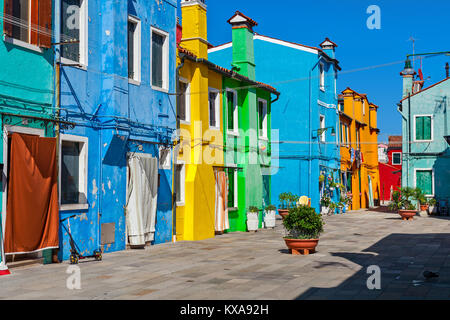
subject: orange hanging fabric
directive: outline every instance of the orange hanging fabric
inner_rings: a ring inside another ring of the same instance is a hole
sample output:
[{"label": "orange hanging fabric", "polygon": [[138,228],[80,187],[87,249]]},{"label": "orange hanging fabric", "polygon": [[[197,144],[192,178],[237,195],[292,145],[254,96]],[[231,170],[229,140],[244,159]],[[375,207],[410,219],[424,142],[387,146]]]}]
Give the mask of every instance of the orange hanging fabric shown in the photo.
[{"label": "orange hanging fabric", "polygon": [[5,235],[5,253],[23,253],[39,251],[44,249],[55,248],[59,246],[58,232],[59,226],[59,215],[57,185],[56,138],[41,138],[36,136],[14,133],[10,136],[11,144],[9,163],[9,173]]}]

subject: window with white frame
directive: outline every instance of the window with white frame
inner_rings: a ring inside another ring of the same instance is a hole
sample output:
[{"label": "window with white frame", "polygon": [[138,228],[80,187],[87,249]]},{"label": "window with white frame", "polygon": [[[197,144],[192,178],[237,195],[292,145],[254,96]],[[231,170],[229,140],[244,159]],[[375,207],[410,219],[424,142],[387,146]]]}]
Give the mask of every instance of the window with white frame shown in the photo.
[{"label": "window with white frame", "polygon": [[267,101],[262,99],[258,99],[258,121],[259,137],[265,139],[269,138],[268,137],[267,118]]},{"label": "window with white frame", "polygon": [[128,32],[128,75],[129,79],[140,82],[141,78],[141,71],[140,73],[141,65],[140,59],[141,41],[141,24],[140,20],[132,16],[128,16],[128,22],[127,26]]},{"label": "window with white frame", "polygon": [[184,206],[185,204],[185,164],[179,161],[176,165],[176,171],[175,169],[176,179],[175,191],[176,193],[176,200],[177,206]]},{"label": "window with white frame", "polygon": [[88,0],[61,0],[61,43],[70,39],[69,43],[61,45],[61,58],[76,62],[82,65],[87,65],[87,49],[88,45],[87,36],[88,23],[87,19],[88,13]]},{"label": "window with white frame", "polygon": [[64,206],[82,205],[80,206],[87,205],[87,173],[88,145],[88,139],[84,137],[68,135],[61,135],[60,154],[60,202],[64,210]]},{"label": "window with white frame", "polygon": [[220,129],[220,108],[219,91],[214,89],[209,89],[209,124],[210,128],[215,129]]},{"label": "window with white frame", "polygon": [[227,129],[229,134],[237,134],[238,132],[238,112],[237,97],[237,93],[234,91],[229,90],[228,92],[227,90]]},{"label": "window with white frame", "polygon": [[180,79],[179,82],[179,92],[177,100],[178,102],[178,108],[180,122],[181,121],[185,123],[189,123],[190,121],[190,85],[186,79]]},{"label": "window with white frame", "polygon": [[169,43],[168,39],[169,35],[168,33],[161,30],[155,28],[151,28],[151,81],[152,87],[157,89],[168,90],[169,76]]},{"label": "window with white frame", "polygon": [[414,118],[414,128],[415,136],[414,134],[415,141],[432,141],[433,139],[433,119],[432,115],[415,115]]},{"label": "window with white frame", "polygon": [[400,152],[393,152],[392,155],[392,164],[395,165],[401,165],[402,163],[402,153]]},{"label": "window with white frame", "polygon": [[320,81],[320,90],[325,91],[325,75],[324,64],[322,63],[319,64]]},{"label": "window with white frame", "polygon": [[17,21],[20,21],[20,23],[12,24],[12,38],[28,43],[30,42],[30,35],[31,13],[31,0],[17,0],[12,2],[12,18]]},{"label": "window with white frame", "polygon": [[319,135],[319,139],[321,142],[325,142],[326,140],[325,123],[325,116],[321,115],[320,116],[320,128],[321,134]]}]

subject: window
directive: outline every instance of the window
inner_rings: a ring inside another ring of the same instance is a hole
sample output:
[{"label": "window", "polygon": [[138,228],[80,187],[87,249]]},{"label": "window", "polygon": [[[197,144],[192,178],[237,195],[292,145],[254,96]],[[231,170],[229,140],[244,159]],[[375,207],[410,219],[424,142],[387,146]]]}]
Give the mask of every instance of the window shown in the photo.
[{"label": "window", "polygon": [[427,116],[415,116],[415,141],[429,141],[433,140],[432,125],[432,117],[431,115]]},{"label": "window", "polygon": [[152,87],[157,89],[168,90],[168,68],[169,62],[168,39],[168,33],[152,28],[151,35],[151,81]]},{"label": "window", "polygon": [[87,65],[87,31],[88,25],[87,21],[88,11],[88,0],[61,0],[61,42],[71,40],[75,40],[75,43],[69,43],[61,45],[61,58],[80,63],[82,65]]},{"label": "window", "polygon": [[348,129],[348,125],[344,123],[341,123],[341,144],[345,146],[348,145],[349,141],[348,133],[349,133]]},{"label": "window", "polygon": [[365,116],[365,100],[363,100],[362,107],[362,115]]},{"label": "window", "polygon": [[320,90],[325,91],[325,75],[324,64],[322,63],[319,64],[320,80]]},{"label": "window", "polygon": [[259,137],[264,139],[268,139],[267,116],[267,101],[260,99],[258,101],[258,120]]},{"label": "window", "polygon": [[175,171],[176,177],[176,187],[175,185],[176,198],[177,206],[184,206],[185,204],[185,164],[180,162],[176,164],[176,173]]},{"label": "window", "polygon": [[3,31],[6,36],[5,41],[37,51],[41,50],[35,46],[51,48],[52,24],[52,0],[4,0],[4,7]]},{"label": "window", "polygon": [[434,174],[432,169],[415,169],[415,181],[416,187],[421,189],[427,196],[434,196]]},{"label": "window", "polygon": [[87,208],[87,156],[88,142],[87,138],[68,135],[62,135],[60,149],[61,147],[60,172],[60,202],[62,206],[62,210],[66,206],[68,210],[75,209],[80,209]]},{"label": "window", "polygon": [[237,134],[238,132],[238,112],[237,99],[236,92],[232,91],[227,91],[227,123],[228,133],[231,134]]},{"label": "window", "polygon": [[178,101],[179,109],[178,107],[179,113],[179,120],[185,123],[189,123],[190,121],[190,86],[186,79],[180,79],[179,84],[179,93],[177,101]]},{"label": "window", "polygon": [[359,151],[360,147],[360,129],[358,128],[356,128],[356,138],[357,148]]},{"label": "window", "polygon": [[141,37],[141,27],[140,20],[130,16],[128,18],[128,78],[137,82],[140,82],[141,78],[140,71],[140,59]]},{"label": "window", "polygon": [[171,149],[168,147],[163,146],[159,146],[159,169],[164,170],[170,170],[171,168]]},{"label": "window", "polygon": [[402,154],[399,152],[395,152],[393,153],[392,154],[392,164],[395,165],[401,165],[402,161],[401,156]]},{"label": "window", "polygon": [[218,90],[210,89],[209,94],[209,124],[210,128],[219,129],[220,129],[220,107],[219,94]]},{"label": "window", "polygon": [[325,117],[326,116],[320,115],[320,127],[321,133],[319,137],[319,138],[321,142],[325,142],[326,141],[325,122]]},{"label": "window", "polygon": [[238,206],[238,187],[237,170],[233,169],[229,169],[228,172],[228,208],[237,208]]}]

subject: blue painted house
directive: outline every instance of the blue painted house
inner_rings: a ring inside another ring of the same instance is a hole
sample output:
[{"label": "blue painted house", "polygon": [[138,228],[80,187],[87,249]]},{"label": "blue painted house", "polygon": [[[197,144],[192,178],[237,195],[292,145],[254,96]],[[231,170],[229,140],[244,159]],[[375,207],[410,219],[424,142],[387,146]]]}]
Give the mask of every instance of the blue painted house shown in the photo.
[{"label": "blue painted house", "polygon": [[[176,18],[177,2],[173,0],[152,1],[138,0],[115,1],[111,0],[55,0],[55,21],[54,32],[60,44],[56,46],[57,58],[60,63],[60,101],[56,101],[57,111],[63,119],[76,124],[71,127],[61,128],[60,145],[60,219],[76,216],[63,222],[65,227],[69,228],[82,253],[88,254],[101,247],[106,252],[122,250],[131,247],[172,241],[172,136],[176,128],[175,89]],[[66,229],[60,228],[60,257],[67,260],[70,248]]]},{"label": "blue painted house", "polygon": [[[335,181],[339,180],[340,156],[338,146],[338,129],[339,117],[337,109],[337,98],[336,84],[337,74],[340,69],[339,63],[335,58],[335,44],[327,38],[318,48],[272,38],[257,33],[253,37],[257,80],[275,86],[281,94],[277,109],[272,110],[272,162],[271,197],[273,204],[279,205],[278,200],[279,195],[284,192],[291,192],[300,196],[307,195],[311,200],[311,204],[316,210],[320,210],[319,204],[322,190],[319,185],[319,178],[321,174],[334,177]],[[231,42],[209,49],[209,56],[210,60],[225,67],[230,67],[233,53]],[[322,132],[318,129],[327,129]]]},{"label": "blue painted house", "polygon": [[444,79],[427,87],[423,87],[424,81],[415,78],[416,73],[411,66],[411,61],[407,59],[404,70],[400,73],[403,78],[403,97],[399,104],[398,110],[402,117],[403,153],[402,166],[402,187],[420,188],[429,198],[433,197],[443,206],[448,208],[450,199],[450,189],[448,185],[450,178],[450,149],[445,137],[449,138],[450,132],[450,85],[449,68],[447,63]]}]

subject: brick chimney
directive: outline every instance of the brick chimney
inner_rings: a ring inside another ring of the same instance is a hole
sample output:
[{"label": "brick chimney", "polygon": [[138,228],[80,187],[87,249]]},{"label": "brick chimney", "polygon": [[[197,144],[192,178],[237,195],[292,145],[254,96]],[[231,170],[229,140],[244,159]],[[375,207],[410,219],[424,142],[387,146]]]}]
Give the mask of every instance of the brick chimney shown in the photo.
[{"label": "brick chimney", "polygon": [[207,36],[207,7],[204,0],[181,0],[182,26],[182,34],[181,45],[188,50],[194,53],[199,58],[207,58],[208,45]]},{"label": "brick chimney", "polygon": [[255,81],[255,66],[254,47],[253,38],[254,34],[253,27],[258,26],[257,22],[238,11],[228,20],[232,27],[232,36],[233,58],[233,66],[236,72],[249,78]]}]

